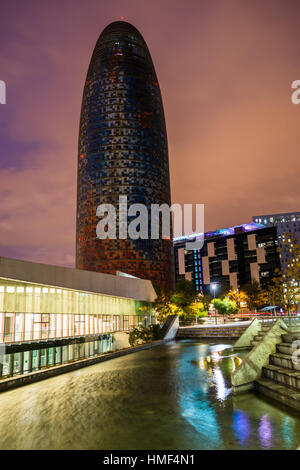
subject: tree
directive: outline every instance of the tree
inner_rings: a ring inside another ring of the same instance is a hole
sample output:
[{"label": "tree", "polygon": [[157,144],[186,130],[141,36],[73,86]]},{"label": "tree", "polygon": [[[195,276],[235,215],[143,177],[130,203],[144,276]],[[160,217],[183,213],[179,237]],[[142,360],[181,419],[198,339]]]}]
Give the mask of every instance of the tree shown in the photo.
[{"label": "tree", "polygon": [[187,316],[191,318],[201,318],[207,316],[208,310],[207,310],[202,302],[195,302],[190,305],[187,310]]},{"label": "tree", "polygon": [[172,315],[173,314],[172,309],[170,297],[170,295],[162,291],[160,291],[154,303],[154,308],[157,314],[157,320],[160,322],[164,322],[168,315]]},{"label": "tree", "polygon": [[282,271],[278,269],[276,275],[273,279],[269,289],[272,295],[272,298],[286,309],[289,314],[293,306],[297,311],[300,300],[300,248],[299,241],[296,235],[297,234],[285,233],[282,238],[282,245],[284,245],[289,254],[289,258]]},{"label": "tree", "polygon": [[286,249],[289,253],[289,258],[286,266],[283,273],[287,279],[292,281],[299,286],[300,282],[300,247],[299,240],[296,234],[292,233],[285,233],[282,240],[282,245],[286,247]]},{"label": "tree", "polygon": [[209,308],[209,298],[206,296],[199,297],[204,301],[200,302],[197,302],[198,298],[198,294],[192,282],[184,279],[176,282],[175,290],[173,295],[160,291],[154,303],[154,307],[157,314],[157,318],[159,322],[164,322],[167,316],[176,314],[180,317],[189,318],[194,318],[206,315]]},{"label": "tree", "polygon": [[249,301],[247,294],[243,291],[235,290],[231,289],[227,294],[227,296],[230,300],[234,301],[239,308],[240,310],[241,306],[241,303],[247,303],[248,305],[248,299]]},{"label": "tree", "polygon": [[238,313],[239,309],[235,301],[226,298],[222,300],[223,299],[216,298],[218,299],[213,299],[212,302],[215,308],[218,312],[219,314],[224,315],[228,315]]},{"label": "tree", "polygon": [[260,285],[256,280],[252,280],[251,282],[246,284],[243,286],[243,290],[247,296],[247,302],[249,307],[251,311],[254,310],[256,314],[257,308],[258,308],[267,303],[267,296],[266,291],[263,290]]},{"label": "tree", "polygon": [[175,286],[175,290],[173,295],[171,298],[171,302],[175,305],[181,310],[183,315],[188,314],[188,310],[192,303],[194,303],[198,295],[194,285],[192,281],[187,280],[183,279],[177,282]]},{"label": "tree", "polygon": [[272,299],[277,305],[277,303],[290,313],[293,307],[297,310],[300,302],[300,291],[299,284],[291,278],[290,278],[284,273],[278,272],[278,276],[273,278],[272,283],[269,288],[269,295]]},{"label": "tree", "polygon": [[211,301],[211,299],[209,295],[207,295],[200,293],[202,294],[198,294],[198,298],[203,305],[205,310],[208,312],[210,307]]}]

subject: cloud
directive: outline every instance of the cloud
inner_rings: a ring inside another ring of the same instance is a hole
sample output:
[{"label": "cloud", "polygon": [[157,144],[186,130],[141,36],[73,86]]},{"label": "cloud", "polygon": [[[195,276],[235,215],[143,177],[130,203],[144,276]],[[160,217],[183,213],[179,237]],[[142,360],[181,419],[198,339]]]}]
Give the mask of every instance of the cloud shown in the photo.
[{"label": "cloud", "polygon": [[102,29],[110,22],[123,16],[139,28],[149,46],[162,89],[168,133],[173,203],[205,203],[206,225],[207,230],[248,222],[251,216],[262,213],[299,210],[299,107],[291,104],[291,82],[298,78],[299,4],[291,0],[288,9],[284,2],[273,0],[244,2],[216,0],[211,2],[181,1],[148,2],[137,0],[103,2],[71,0],[46,2],[3,0],[0,70],[7,85],[7,104],[0,107],[0,196],[0,254],[60,265],[73,265],[75,247],[76,177],[78,128],[83,84],[94,45]]}]

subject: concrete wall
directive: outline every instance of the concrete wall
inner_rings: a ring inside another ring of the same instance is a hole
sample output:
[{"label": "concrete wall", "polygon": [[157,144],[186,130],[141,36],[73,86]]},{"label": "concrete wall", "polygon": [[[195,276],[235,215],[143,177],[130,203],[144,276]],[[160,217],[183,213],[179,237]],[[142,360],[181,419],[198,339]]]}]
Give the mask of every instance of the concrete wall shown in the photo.
[{"label": "concrete wall", "polygon": [[262,373],[262,368],[269,363],[269,355],[276,352],[276,345],[281,342],[281,336],[287,329],[286,325],[281,320],[277,320],[266,334],[261,342],[258,343],[249,353],[244,359],[242,363],[232,375],[231,380],[233,388],[233,393],[245,392],[254,388],[254,381],[260,378]]},{"label": "concrete wall", "polygon": [[173,321],[166,333],[164,340],[170,341],[169,340],[175,339],[179,328],[179,318],[180,317],[176,316]]},{"label": "concrete wall", "polygon": [[251,342],[258,333],[260,332],[261,328],[261,323],[256,317],[236,342],[234,346],[235,350],[251,348]]}]

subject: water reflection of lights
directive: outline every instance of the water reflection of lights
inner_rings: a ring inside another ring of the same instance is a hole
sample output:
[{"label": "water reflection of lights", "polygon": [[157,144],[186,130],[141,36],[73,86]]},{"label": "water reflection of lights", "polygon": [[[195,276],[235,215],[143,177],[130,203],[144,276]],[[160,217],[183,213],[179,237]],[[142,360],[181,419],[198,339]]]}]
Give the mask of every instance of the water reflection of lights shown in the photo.
[{"label": "water reflection of lights", "polygon": [[232,355],[234,356],[231,356],[232,368],[232,372],[234,372],[241,364],[243,362],[241,358],[236,355]]},{"label": "water reflection of lights", "polygon": [[249,418],[248,414],[241,410],[235,410],[233,413],[233,429],[236,439],[243,445],[247,445],[247,441],[250,435],[251,429]]},{"label": "water reflection of lights", "polygon": [[222,448],[223,443],[221,437],[220,430],[215,411],[210,405],[209,401],[205,400],[200,401],[196,392],[191,394],[182,394],[180,402],[181,414],[198,433],[203,436],[204,440],[201,449],[210,448]]},{"label": "water reflection of lights", "polygon": [[294,433],[293,426],[294,422],[292,420],[289,416],[285,416],[283,419],[282,430],[282,436],[286,444],[287,448],[291,448],[293,443],[293,437]]},{"label": "water reflection of lights", "polygon": [[211,355],[212,362],[218,362],[221,358],[221,357],[218,351],[213,351],[212,350]]},{"label": "water reflection of lights", "polygon": [[268,414],[266,414],[261,418],[258,431],[261,444],[263,448],[268,449],[272,446],[272,427]]},{"label": "water reflection of lights", "polygon": [[231,392],[231,388],[227,388],[225,382],[223,375],[220,369],[219,368],[215,368],[213,374],[213,378],[216,388],[216,396],[218,400],[224,401],[226,398]]}]

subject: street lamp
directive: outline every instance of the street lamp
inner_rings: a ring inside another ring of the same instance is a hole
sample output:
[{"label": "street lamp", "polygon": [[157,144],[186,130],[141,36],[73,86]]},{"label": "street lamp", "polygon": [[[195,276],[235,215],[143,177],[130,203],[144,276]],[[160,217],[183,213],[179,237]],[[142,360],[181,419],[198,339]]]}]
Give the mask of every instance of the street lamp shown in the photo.
[{"label": "street lamp", "polygon": [[[214,296],[214,300],[215,298],[215,290],[216,292],[217,285],[216,283],[212,283],[211,286],[212,291],[213,289]],[[215,311],[215,315],[216,325],[217,323],[217,314],[215,304],[214,307]]]}]

